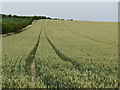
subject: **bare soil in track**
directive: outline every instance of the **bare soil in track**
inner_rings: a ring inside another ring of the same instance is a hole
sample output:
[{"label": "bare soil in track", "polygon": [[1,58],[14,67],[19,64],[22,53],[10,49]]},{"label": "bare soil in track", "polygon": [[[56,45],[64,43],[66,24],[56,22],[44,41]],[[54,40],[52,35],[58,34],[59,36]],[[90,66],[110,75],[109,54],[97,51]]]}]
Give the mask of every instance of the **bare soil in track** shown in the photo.
[{"label": "bare soil in track", "polygon": [[36,68],[35,63],[35,59],[34,57],[31,63],[31,70],[35,76],[36,73]]}]

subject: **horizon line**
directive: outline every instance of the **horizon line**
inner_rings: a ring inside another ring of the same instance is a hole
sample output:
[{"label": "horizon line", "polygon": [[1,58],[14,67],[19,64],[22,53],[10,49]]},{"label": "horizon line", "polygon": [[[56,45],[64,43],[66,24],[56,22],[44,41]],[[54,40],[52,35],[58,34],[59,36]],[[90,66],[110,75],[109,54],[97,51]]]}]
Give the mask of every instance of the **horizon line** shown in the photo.
[{"label": "horizon line", "polygon": [[64,19],[66,18],[53,17],[45,15],[21,15],[9,13],[10,14],[5,13],[1,13],[0,11],[1,16],[3,14],[7,15],[11,14],[11,15],[24,16],[44,16],[54,18],[67,20],[69,19],[73,19],[75,21],[81,21],[85,22],[83,21],[96,22],[117,22],[115,23],[119,22],[120,22],[120,21],[109,21],[105,20],[107,21],[101,20],[81,20],[70,18]]}]

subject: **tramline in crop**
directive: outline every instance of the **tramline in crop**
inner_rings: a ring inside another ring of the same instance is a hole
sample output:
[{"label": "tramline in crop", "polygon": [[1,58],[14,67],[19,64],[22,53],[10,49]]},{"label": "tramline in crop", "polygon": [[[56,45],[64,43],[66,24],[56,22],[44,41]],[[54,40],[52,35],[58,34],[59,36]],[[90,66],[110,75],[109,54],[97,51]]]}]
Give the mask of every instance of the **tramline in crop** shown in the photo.
[{"label": "tramline in crop", "polygon": [[[3,48],[2,52],[3,54],[2,58],[3,64],[3,83],[2,81],[3,88],[12,88],[12,87],[16,88],[20,87],[21,88],[58,88],[56,87],[65,88],[117,88],[118,86],[118,54],[117,39],[118,41],[117,34],[117,23],[103,22],[72,21],[58,20],[37,20],[35,24],[30,28],[20,33],[6,37],[3,37]],[[33,73],[31,69],[31,64],[33,59],[34,59],[35,67],[35,75],[33,75]]]}]

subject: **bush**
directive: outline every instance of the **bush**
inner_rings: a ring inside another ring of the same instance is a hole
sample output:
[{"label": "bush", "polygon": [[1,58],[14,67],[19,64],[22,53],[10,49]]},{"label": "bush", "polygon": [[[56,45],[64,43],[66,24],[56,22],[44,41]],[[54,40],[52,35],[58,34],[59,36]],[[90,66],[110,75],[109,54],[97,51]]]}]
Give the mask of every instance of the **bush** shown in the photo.
[{"label": "bush", "polygon": [[6,23],[2,23],[2,34],[9,33],[7,32],[13,31],[12,26],[10,24]]},{"label": "bush", "polygon": [[21,29],[26,27],[28,25],[32,23],[33,19],[31,19],[26,23],[2,23],[2,34],[7,34],[11,32],[17,32]]},{"label": "bush", "polygon": [[22,24],[16,23],[2,23],[2,34],[6,34],[12,32],[16,32],[21,29],[27,26],[29,24],[25,23],[20,23]]}]

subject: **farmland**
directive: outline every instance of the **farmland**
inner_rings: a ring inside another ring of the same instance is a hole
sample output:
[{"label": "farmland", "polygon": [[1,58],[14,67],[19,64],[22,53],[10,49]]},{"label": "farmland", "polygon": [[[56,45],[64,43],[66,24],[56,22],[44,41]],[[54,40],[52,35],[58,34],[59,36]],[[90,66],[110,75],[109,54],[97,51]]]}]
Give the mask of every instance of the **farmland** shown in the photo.
[{"label": "farmland", "polygon": [[117,23],[113,22],[101,22],[79,21],[56,20],[55,20],[37,20],[32,27],[27,29],[23,32],[2,38],[2,87],[5,88],[19,88],[17,87],[24,88],[58,88],[56,87],[63,88],[117,88],[118,86],[118,28]]}]

